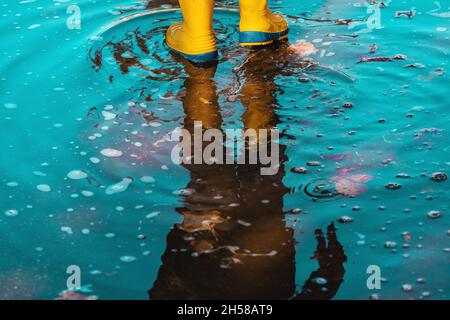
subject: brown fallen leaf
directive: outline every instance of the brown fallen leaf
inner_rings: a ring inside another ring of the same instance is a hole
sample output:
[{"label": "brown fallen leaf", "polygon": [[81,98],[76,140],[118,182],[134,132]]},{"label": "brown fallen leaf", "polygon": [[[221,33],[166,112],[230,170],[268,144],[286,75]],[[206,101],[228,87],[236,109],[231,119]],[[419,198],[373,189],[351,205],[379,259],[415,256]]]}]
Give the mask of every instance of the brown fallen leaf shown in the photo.
[{"label": "brown fallen leaf", "polygon": [[313,44],[308,42],[304,42],[302,41],[291,45],[288,47],[288,51],[301,56],[307,56],[315,53],[317,50]]}]

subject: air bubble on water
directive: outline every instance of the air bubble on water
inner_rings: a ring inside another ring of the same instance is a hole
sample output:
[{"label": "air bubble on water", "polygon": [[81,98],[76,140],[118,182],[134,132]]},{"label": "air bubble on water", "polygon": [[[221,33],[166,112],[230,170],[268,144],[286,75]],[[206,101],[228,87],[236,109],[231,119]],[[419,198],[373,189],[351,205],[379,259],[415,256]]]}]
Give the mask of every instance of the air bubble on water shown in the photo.
[{"label": "air bubble on water", "polygon": [[69,234],[69,235],[73,234],[72,228],[67,226],[62,226],[60,230],[65,233]]},{"label": "air bubble on water", "polygon": [[49,185],[45,184],[40,184],[36,186],[37,189],[42,192],[49,192],[51,191],[51,187]]},{"label": "air bubble on water", "polygon": [[183,189],[176,190],[172,193],[175,195],[184,195],[182,196],[190,195],[194,193],[194,190],[189,188],[181,188]]},{"label": "air bubble on water", "polygon": [[111,148],[106,148],[102,150],[101,149],[101,154],[105,156],[106,157],[121,157],[123,154],[123,152],[119,150]]},{"label": "air bubble on water", "polygon": [[89,234],[90,232],[90,230],[86,228],[83,228],[81,231],[82,234]]},{"label": "air bubble on water", "polygon": [[17,108],[17,104],[13,103],[5,103],[4,106],[6,109],[15,109]]},{"label": "air bubble on water", "polygon": [[47,174],[40,171],[33,171],[33,174],[37,176],[44,177],[48,176],[47,175]]},{"label": "air bubble on water", "polygon": [[113,233],[106,233],[105,236],[107,238],[114,238],[115,236],[115,234]]},{"label": "air bubble on water", "polygon": [[99,159],[95,157],[90,157],[89,159],[92,163],[97,164],[100,162],[100,159]]},{"label": "air bubble on water", "polygon": [[102,271],[98,270],[91,270],[89,273],[94,276],[99,275],[103,274],[102,273]]},{"label": "air bubble on water", "polygon": [[84,190],[80,192],[82,193],[81,194],[86,197],[92,197],[94,194],[92,191]]},{"label": "air bubble on water", "polygon": [[6,186],[11,187],[17,187],[19,184],[16,182],[12,181],[7,183],[6,182]]},{"label": "air bubble on water", "polygon": [[140,181],[146,183],[154,183],[155,181],[155,179],[153,177],[149,176],[144,176],[140,178]]},{"label": "air bubble on water", "polygon": [[84,179],[88,177],[87,173],[81,170],[71,170],[67,175],[67,177],[73,180],[77,180]]},{"label": "air bubble on water", "polygon": [[155,211],[155,212],[150,213],[146,215],[147,220],[148,219],[151,219],[160,215],[160,212],[159,211]]},{"label": "air bubble on water", "polygon": [[413,288],[411,284],[403,284],[402,286],[402,290],[405,292],[409,292],[412,291]]},{"label": "air bubble on water", "polygon": [[110,186],[108,186],[105,192],[108,196],[109,195],[120,193],[126,191],[133,180],[132,178],[128,177],[126,177],[119,182]]},{"label": "air bubble on water", "polygon": [[117,115],[114,113],[106,111],[102,111],[102,115],[104,119],[105,120],[107,121],[115,119]]},{"label": "air bubble on water", "polygon": [[5,211],[4,214],[9,217],[13,217],[18,215],[18,211],[14,209],[9,209]]},{"label": "air bubble on water", "polygon": [[317,277],[313,279],[312,280],[312,281],[319,285],[323,285],[327,284],[327,280],[325,278],[321,277]]},{"label": "air bubble on water", "polygon": [[127,255],[120,257],[120,259],[122,262],[129,263],[134,262],[136,259],[136,257]]}]

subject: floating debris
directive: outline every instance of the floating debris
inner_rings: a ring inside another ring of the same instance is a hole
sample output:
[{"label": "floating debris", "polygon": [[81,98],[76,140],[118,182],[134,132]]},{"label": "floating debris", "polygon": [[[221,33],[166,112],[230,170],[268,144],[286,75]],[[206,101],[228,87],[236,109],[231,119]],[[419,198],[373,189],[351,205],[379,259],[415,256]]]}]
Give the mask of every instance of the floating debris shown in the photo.
[{"label": "floating debris", "polygon": [[448,178],[447,174],[443,172],[435,172],[434,174],[433,172],[431,178],[433,181],[440,182],[447,180]]},{"label": "floating debris", "polygon": [[393,59],[398,60],[406,60],[407,58],[407,56],[402,54],[396,54],[393,58]]},{"label": "floating debris", "polygon": [[403,17],[403,16],[408,18],[409,19],[413,18],[415,15],[415,11],[411,10],[407,10],[409,11],[396,11],[394,17],[398,18]]},{"label": "floating debris", "polygon": [[376,57],[372,58],[363,56],[363,57],[359,58],[361,59],[356,63],[373,62],[385,62],[392,61],[393,59],[389,57]]},{"label": "floating debris", "polygon": [[386,241],[384,245],[385,248],[395,248],[397,245],[397,243],[393,241]]},{"label": "floating debris", "polygon": [[347,102],[343,104],[342,107],[345,108],[353,108],[353,104],[351,102]]},{"label": "floating debris", "polygon": [[387,189],[392,190],[396,190],[401,188],[401,185],[400,184],[391,182],[391,183],[386,184],[385,187]]},{"label": "floating debris", "polygon": [[296,42],[298,43],[293,44],[288,47],[288,51],[297,55],[302,56],[307,56],[313,54],[317,52],[317,50],[314,45],[314,44],[308,42],[302,41]]},{"label": "floating debris", "polygon": [[320,166],[321,164],[321,162],[317,161],[309,161],[305,164],[307,164],[307,166]]},{"label": "floating debris", "polygon": [[307,169],[303,167],[293,167],[290,171],[294,173],[301,174],[305,174],[307,173]]},{"label": "floating debris", "polygon": [[413,288],[411,284],[404,284],[403,286],[402,284],[402,289],[404,292],[408,292],[412,291]]},{"label": "floating debris", "polygon": [[357,63],[376,62],[389,62],[395,60],[406,60],[407,58],[405,55],[401,54],[397,54],[393,57],[370,57],[362,56],[358,62]]},{"label": "floating debris", "polygon": [[441,211],[436,210],[433,210],[429,211],[427,215],[428,217],[428,218],[432,219],[436,219],[442,217],[442,215],[443,215]]},{"label": "floating debris", "polygon": [[339,218],[338,221],[338,222],[343,223],[350,223],[354,221],[355,220],[351,217],[347,216],[343,216]]}]

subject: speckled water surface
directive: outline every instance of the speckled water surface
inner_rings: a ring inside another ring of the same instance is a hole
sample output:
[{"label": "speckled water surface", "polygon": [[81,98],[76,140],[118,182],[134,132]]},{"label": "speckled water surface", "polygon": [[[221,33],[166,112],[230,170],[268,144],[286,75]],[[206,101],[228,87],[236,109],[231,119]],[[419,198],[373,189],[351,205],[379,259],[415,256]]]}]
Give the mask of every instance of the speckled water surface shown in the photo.
[{"label": "speckled water surface", "polygon": [[[238,12],[221,8],[214,13],[220,59],[217,68],[199,69],[168,53],[163,41],[166,28],[181,17],[175,1],[111,1],[27,0],[0,4],[2,39],[0,46],[0,150],[0,299],[100,298],[105,299],[231,298],[330,299],[448,299],[450,290],[450,190],[447,175],[450,171],[449,93],[450,3],[429,1],[295,0],[270,1],[272,8],[286,14],[290,27],[289,40],[257,51],[238,45]],[[168,140],[171,132],[178,127],[189,128],[196,119],[216,128],[278,128],[281,133],[281,168],[275,176],[260,176],[258,166],[206,165],[175,165],[169,156],[175,143]],[[80,266],[82,290],[66,292],[67,267]],[[367,288],[367,268],[373,264],[381,269],[381,290]],[[236,1],[216,1],[219,7],[236,8]],[[311,53],[304,57],[305,45]],[[77,25],[78,8],[81,25]]]}]

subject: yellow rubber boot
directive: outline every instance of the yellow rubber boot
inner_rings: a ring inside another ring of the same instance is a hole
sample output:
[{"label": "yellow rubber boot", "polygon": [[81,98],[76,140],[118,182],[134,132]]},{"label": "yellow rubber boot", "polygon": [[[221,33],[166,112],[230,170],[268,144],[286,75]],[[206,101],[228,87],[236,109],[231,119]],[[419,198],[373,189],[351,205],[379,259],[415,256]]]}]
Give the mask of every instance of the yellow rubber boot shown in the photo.
[{"label": "yellow rubber boot", "polygon": [[270,44],[272,42],[286,38],[288,34],[288,25],[286,20],[282,14],[272,13],[268,7],[267,0],[239,0],[240,14],[240,43],[244,46],[253,46]]},{"label": "yellow rubber boot", "polygon": [[189,60],[199,63],[210,62],[217,59],[217,54],[216,43],[212,23],[214,4],[214,0],[179,0],[184,22],[178,22],[170,26],[166,34],[166,42],[170,49],[180,54]]}]

